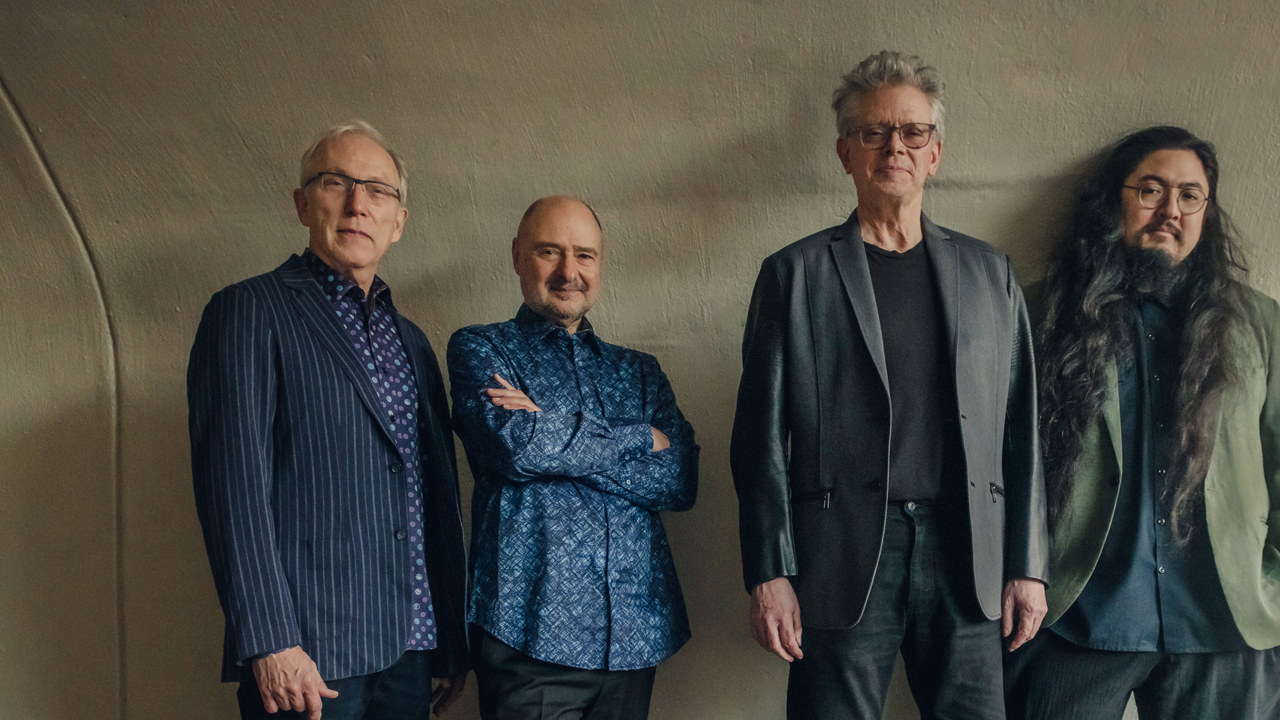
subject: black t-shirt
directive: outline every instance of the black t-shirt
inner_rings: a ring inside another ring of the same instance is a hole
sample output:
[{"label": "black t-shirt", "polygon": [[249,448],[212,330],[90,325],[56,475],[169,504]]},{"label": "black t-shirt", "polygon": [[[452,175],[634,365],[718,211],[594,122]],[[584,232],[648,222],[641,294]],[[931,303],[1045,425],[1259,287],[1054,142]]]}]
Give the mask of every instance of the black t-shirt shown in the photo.
[{"label": "black t-shirt", "polygon": [[961,470],[955,404],[954,374],[947,346],[947,335],[942,319],[941,304],[929,258],[923,242],[900,254],[864,242],[884,342],[892,415],[892,429],[888,494],[890,501],[937,499],[944,474],[956,474]]}]

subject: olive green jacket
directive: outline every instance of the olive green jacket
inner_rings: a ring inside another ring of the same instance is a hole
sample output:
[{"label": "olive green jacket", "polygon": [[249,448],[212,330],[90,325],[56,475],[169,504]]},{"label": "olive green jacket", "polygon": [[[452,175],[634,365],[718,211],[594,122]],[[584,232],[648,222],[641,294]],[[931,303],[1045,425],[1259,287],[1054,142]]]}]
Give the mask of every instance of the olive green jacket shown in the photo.
[{"label": "olive green jacket", "polygon": [[[1262,293],[1250,289],[1247,299],[1247,328],[1236,337],[1243,358],[1240,381],[1224,393],[1204,488],[1204,499],[1208,533],[1218,574],[1230,611],[1243,638],[1253,648],[1264,649],[1280,645],[1280,304]],[[1050,562],[1046,625],[1056,621],[1077,599],[1099,560],[1111,523],[1122,475],[1120,417],[1116,368],[1113,362],[1106,371],[1107,390],[1101,416],[1086,428],[1079,474],[1061,512],[1050,525]]]}]

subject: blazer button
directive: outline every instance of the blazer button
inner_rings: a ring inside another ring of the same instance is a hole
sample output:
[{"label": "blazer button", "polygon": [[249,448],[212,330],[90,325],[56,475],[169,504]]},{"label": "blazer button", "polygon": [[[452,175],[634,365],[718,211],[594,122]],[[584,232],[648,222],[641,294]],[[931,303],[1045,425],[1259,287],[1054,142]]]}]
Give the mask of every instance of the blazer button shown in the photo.
[{"label": "blazer button", "polygon": [[870,489],[878,491],[883,489],[884,485],[882,481],[874,481],[870,483]]},{"label": "blazer button", "polygon": [[404,468],[403,463],[395,462],[397,463],[392,463],[389,467],[390,473],[397,474],[401,472]]},{"label": "blazer button", "polygon": [[396,540],[405,540],[407,537],[407,533],[404,529],[400,529],[395,531],[394,536]]}]

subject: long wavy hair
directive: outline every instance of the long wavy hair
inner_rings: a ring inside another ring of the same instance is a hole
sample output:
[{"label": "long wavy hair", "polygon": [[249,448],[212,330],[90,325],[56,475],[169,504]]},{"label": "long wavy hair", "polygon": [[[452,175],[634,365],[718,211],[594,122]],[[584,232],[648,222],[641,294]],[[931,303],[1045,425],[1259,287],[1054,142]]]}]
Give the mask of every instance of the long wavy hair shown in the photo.
[{"label": "long wavy hair", "polygon": [[1180,318],[1180,368],[1176,391],[1178,414],[1163,495],[1170,507],[1173,536],[1183,543],[1192,535],[1193,515],[1201,499],[1213,441],[1211,434],[1224,390],[1236,379],[1237,369],[1230,338],[1244,317],[1245,288],[1241,279],[1247,271],[1235,233],[1217,201],[1219,166],[1213,146],[1181,128],[1160,125],[1128,135],[1103,152],[1094,172],[1085,180],[1041,289],[1043,316],[1038,328],[1042,437],[1050,517],[1056,520],[1074,483],[1082,455],[1084,430],[1100,414],[1105,394],[1104,373],[1108,362],[1132,351],[1130,298],[1134,295],[1123,236],[1121,189],[1126,179],[1147,156],[1161,149],[1190,150],[1200,159],[1210,188],[1200,241],[1183,262],[1185,277],[1174,300],[1175,315]]}]

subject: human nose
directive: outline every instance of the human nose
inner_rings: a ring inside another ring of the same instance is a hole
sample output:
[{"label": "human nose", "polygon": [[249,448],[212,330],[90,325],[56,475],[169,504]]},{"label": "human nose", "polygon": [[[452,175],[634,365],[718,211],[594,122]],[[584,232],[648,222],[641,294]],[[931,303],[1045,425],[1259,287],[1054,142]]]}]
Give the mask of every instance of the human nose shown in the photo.
[{"label": "human nose", "polygon": [[1158,213],[1167,218],[1172,219],[1177,219],[1182,214],[1179,205],[1179,201],[1177,193],[1171,191],[1166,193],[1160,201],[1156,209]]},{"label": "human nose", "polygon": [[578,274],[578,266],[576,261],[572,254],[567,253],[562,255],[556,269],[561,278],[567,281],[575,280]]},{"label": "human nose", "polygon": [[895,154],[906,151],[906,147],[902,140],[901,128],[894,127],[890,129],[884,145],[883,150],[888,154]]},{"label": "human nose", "polygon": [[351,214],[362,215],[367,213],[369,204],[369,197],[363,184],[353,184],[347,193],[346,200],[346,208]]}]

